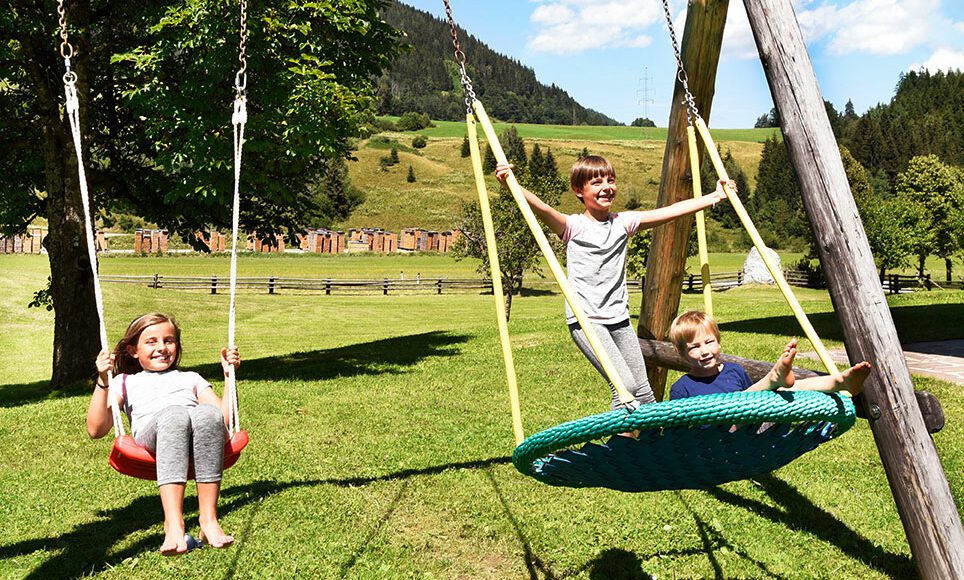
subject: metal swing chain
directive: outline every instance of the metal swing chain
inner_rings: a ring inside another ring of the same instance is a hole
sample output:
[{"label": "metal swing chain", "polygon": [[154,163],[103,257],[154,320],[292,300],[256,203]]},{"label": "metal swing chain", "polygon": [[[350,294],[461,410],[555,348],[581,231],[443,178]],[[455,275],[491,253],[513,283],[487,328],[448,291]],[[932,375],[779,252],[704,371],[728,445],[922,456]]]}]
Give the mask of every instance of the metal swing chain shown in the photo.
[{"label": "metal swing chain", "polygon": [[678,68],[677,78],[681,84],[684,92],[684,103],[687,108],[688,123],[692,125],[695,119],[699,119],[700,115],[693,96],[689,89],[688,82],[688,77],[682,59],[680,50],[675,32],[668,0],[662,0],[663,8]]},{"label": "metal swing chain", "polygon": [[66,72],[63,79],[65,83],[75,83],[77,79],[76,74],[71,71],[70,59],[73,55],[73,48],[68,39],[67,31],[66,10],[64,4],[64,0],[58,0],[57,5],[57,11],[59,19],[60,36],[61,40],[59,51],[62,58],[64,58]]},{"label": "metal swing chain", "polygon": [[235,78],[235,88],[240,96],[245,92],[247,83],[246,70],[247,66],[246,53],[247,29],[247,0],[241,0],[241,16],[239,32],[239,61],[240,67]]},{"label": "metal swing chain", "polygon": [[455,59],[459,66],[460,74],[460,79],[464,92],[464,99],[467,109],[467,114],[472,114],[472,102],[476,100],[476,96],[473,88],[471,79],[468,74],[466,68],[466,58],[465,54],[461,49],[457,31],[449,0],[443,0],[455,52]]}]

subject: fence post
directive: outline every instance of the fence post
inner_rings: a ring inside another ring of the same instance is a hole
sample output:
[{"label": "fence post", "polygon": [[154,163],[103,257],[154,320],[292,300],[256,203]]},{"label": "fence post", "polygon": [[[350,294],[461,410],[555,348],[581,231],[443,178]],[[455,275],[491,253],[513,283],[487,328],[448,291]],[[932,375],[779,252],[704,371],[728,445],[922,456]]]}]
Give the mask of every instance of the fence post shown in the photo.
[{"label": "fence post", "polygon": [[331,280],[330,278],[326,278],[325,288],[325,292],[326,296],[331,294]]},{"label": "fence post", "polygon": [[443,286],[442,278],[439,278],[437,282],[437,294],[440,295],[442,294],[442,290]]},{"label": "fence post", "polygon": [[900,282],[899,275],[893,274],[895,275],[891,275],[891,286],[890,291],[894,294],[899,294],[900,290]]},{"label": "fence post", "polygon": [[158,288],[159,274],[155,273],[153,280],[152,286],[155,290]]},{"label": "fence post", "polygon": [[273,277],[269,277],[268,286],[268,291],[269,295],[274,294],[275,288],[275,278]]},{"label": "fence post", "polygon": [[688,275],[687,285],[689,291],[693,291],[694,289],[694,276],[695,275],[692,274]]},{"label": "fence post", "polygon": [[929,273],[925,275],[925,287],[928,291],[932,290],[932,286],[931,273],[930,275]]},{"label": "fence post", "polygon": [[389,283],[387,278],[385,278],[383,282],[383,295],[388,295],[389,289]]},{"label": "fence post", "polygon": [[211,294],[213,295],[217,294],[217,276],[213,274],[211,281]]},{"label": "fence post", "polygon": [[737,285],[742,287],[743,283],[744,274],[743,270],[740,270],[737,275]]}]

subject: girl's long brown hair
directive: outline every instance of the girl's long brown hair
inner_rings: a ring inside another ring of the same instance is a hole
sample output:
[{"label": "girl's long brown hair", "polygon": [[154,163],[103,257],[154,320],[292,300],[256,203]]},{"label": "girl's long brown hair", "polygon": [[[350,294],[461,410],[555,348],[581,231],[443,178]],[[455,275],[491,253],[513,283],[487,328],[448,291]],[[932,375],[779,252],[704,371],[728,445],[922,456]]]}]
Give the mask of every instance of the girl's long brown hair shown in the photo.
[{"label": "girl's long brown hair", "polygon": [[156,324],[168,322],[174,327],[177,350],[174,360],[169,368],[170,371],[177,368],[182,352],[180,337],[180,328],[172,317],[155,312],[142,315],[131,322],[124,335],[114,348],[113,353],[115,357],[114,368],[114,374],[135,374],[143,370],[139,362],[127,352],[127,347],[132,346],[136,348],[141,333],[147,328]]}]

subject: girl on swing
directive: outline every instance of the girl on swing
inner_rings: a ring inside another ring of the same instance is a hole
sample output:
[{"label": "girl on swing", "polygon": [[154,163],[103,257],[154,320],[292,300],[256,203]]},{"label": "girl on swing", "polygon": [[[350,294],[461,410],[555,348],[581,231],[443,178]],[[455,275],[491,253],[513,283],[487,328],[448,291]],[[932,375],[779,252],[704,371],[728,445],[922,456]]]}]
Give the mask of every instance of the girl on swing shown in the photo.
[{"label": "girl on swing", "polygon": [[[196,373],[177,370],[181,352],[180,330],[171,317],[157,313],[149,313],[134,319],[112,352],[102,351],[96,359],[97,373],[96,386],[87,411],[87,431],[91,438],[101,438],[112,429],[112,416],[108,406],[108,397],[113,396],[128,416],[134,441],[156,455],[157,481],[163,509],[165,538],[159,552],[168,556],[182,554],[188,550],[190,537],[185,532],[183,506],[189,463],[193,461],[197,490],[200,531],[199,540],[217,548],[229,546],[234,540],[221,529],[217,517],[217,506],[222,476],[226,428],[225,421],[230,415],[228,404],[217,396],[209,383]],[[221,348],[220,360],[226,377],[230,366],[239,367],[240,359],[237,349]],[[115,375],[108,385],[108,372],[112,368]]]},{"label": "girl on swing", "polygon": [[[568,281],[584,308],[607,353],[612,360],[622,381],[640,404],[655,402],[637,337],[631,325],[626,282],[626,266],[628,238],[641,229],[649,229],[710,207],[726,198],[721,182],[714,193],[651,210],[610,213],[617,194],[616,174],[608,160],[599,156],[588,156],[578,159],[570,171],[570,187],[586,208],[580,214],[564,215],[524,188],[523,193],[530,207],[539,219],[566,243]],[[606,376],[567,302],[566,319],[572,339],[601,375]],[[498,164],[495,176],[504,184],[513,166],[509,164]],[[611,383],[612,396],[611,409],[620,408],[619,397]],[[728,184],[736,192],[733,181]]]}]

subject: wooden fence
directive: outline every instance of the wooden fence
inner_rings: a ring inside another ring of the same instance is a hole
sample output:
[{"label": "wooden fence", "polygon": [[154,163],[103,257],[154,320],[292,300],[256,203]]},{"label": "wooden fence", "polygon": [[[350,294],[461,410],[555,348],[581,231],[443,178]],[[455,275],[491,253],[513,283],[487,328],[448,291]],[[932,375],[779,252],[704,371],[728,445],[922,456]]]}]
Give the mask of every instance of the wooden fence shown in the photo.
[{"label": "wooden fence", "polygon": [[[411,279],[344,279],[322,278],[293,278],[268,276],[270,277],[239,277],[236,284],[239,290],[263,291],[271,295],[283,292],[296,294],[307,293],[370,295],[375,294],[440,294],[472,291],[479,292],[492,292],[491,282],[478,279],[456,279],[443,277]],[[141,285],[154,289],[201,291],[212,294],[229,292],[230,279],[225,276],[194,277],[180,276],[165,276],[156,274],[152,276],[101,276],[101,282]]]},{"label": "wooden fence", "polygon": [[[239,277],[237,283],[239,290],[258,291],[274,294],[284,291],[288,293],[308,293],[369,295],[376,294],[436,294],[465,292],[492,293],[491,281],[479,279],[464,279],[441,277],[410,279],[385,278],[375,279],[293,278],[268,276],[264,277]],[[203,291],[211,294],[226,293],[229,289],[229,278],[215,275],[206,277],[168,276],[156,274],[145,276],[101,276],[101,282],[141,285],[156,289]],[[881,286],[885,292],[894,294],[926,289],[964,289],[962,281],[946,282],[933,282],[928,274],[925,278],[893,274],[885,276]],[[819,289],[827,287],[822,278],[811,273],[787,269],[783,275],[790,285]],[[710,279],[713,290],[723,290],[744,285],[743,271],[711,273]],[[682,292],[703,292],[703,283],[699,274],[687,274],[683,280]],[[645,279],[627,279],[628,288],[635,291],[642,290]]]}]

